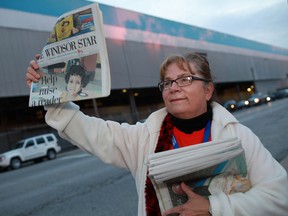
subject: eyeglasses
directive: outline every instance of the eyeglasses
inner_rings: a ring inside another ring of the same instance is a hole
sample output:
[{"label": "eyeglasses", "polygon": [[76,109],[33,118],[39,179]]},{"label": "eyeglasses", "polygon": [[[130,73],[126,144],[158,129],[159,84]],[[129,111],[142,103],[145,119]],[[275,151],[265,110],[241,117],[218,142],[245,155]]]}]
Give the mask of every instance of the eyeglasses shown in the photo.
[{"label": "eyeglasses", "polygon": [[163,81],[158,83],[158,88],[159,86],[160,91],[164,91],[165,90],[170,89],[174,82],[180,87],[191,85],[193,80],[197,80],[206,82],[210,82],[212,80],[209,80],[194,76],[183,76],[185,77],[181,77],[174,80],[169,80]]}]

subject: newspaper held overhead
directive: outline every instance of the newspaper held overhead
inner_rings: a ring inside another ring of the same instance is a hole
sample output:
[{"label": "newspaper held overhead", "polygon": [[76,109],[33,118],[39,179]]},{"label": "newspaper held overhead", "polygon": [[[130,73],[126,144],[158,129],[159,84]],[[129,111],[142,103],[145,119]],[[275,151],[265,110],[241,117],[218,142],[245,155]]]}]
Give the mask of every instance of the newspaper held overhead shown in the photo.
[{"label": "newspaper held overhead", "polygon": [[40,69],[38,71],[41,75],[39,82],[32,84],[30,92],[29,107],[41,106],[60,103],[69,101],[73,101],[104,97],[108,96],[111,90],[110,71],[106,43],[103,28],[102,14],[97,3],[95,3],[66,13],[59,17],[50,35],[38,61]]},{"label": "newspaper held overhead", "polygon": [[237,192],[247,192],[251,187],[247,172],[247,168],[244,151],[241,144],[241,140],[234,138],[229,138],[221,140],[208,142],[196,145],[151,154],[148,159],[148,174],[154,187],[159,203],[160,209],[162,213],[167,210],[187,202],[187,195],[178,192],[176,188],[181,182],[185,182],[194,192],[205,197],[206,197],[220,193],[224,193],[228,195]]}]

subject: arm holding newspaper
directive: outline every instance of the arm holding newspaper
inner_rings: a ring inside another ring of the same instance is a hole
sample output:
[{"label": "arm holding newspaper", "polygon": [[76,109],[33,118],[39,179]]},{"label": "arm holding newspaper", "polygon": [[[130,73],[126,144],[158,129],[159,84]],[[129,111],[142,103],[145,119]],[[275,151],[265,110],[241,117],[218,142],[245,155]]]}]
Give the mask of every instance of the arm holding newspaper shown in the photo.
[{"label": "arm holding newspaper", "polygon": [[234,131],[238,138],[241,139],[242,145],[245,152],[245,156],[247,165],[247,173],[252,188],[243,193],[233,193],[228,195],[222,192],[216,194],[209,197],[212,208],[213,215],[277,215],[281,216],[286,214],[288,210],[288,190],[287,173],[283,167],[279,164],[263,146],[263,145],[257,136],[246,127],[239,123],[237,124],[232,124],[228,130]]}]

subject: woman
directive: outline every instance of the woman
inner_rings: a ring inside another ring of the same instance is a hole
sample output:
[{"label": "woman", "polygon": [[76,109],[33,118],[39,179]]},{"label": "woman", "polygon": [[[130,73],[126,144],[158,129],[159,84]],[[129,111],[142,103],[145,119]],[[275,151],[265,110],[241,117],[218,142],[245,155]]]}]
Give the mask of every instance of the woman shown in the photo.
[{"label": "woman", "polygon": [[[236,136],[241,139],[245,154],[248,170],[248,174],[252,187],[247,193],[236,193],[229,195],[220,192],[216,195],[212,195],[207,199],[194,193],[184,182],[176,189],[187,195],[188,201],[184,205],[168,210],[164,215],[176,213],[182,215],[219,215],[223,216],[240,215],[285,215],[288,210],[288,192],[287,173],[263,146],[257,136],[244,126],[239,123],[227,110],[213,100],[214,87],[212,82],[209,64],[205,58],[193,53],[185,57],[179,56],[172,56],[165,60],[161,66],[159,87],[162,92],[164,102],[166,107],[151,114],[144,123],[137,123],[136,125],[122,124],[115,122],[87,116],[80,111],[78,106],[72,103],[64,103],[53,106],[46,107],[46,122],[58,131],[61,136],[82,149],[95,155],[105,162],[129,169],[135,180],[139,197],[138,206],[138,215],[161,215],[156,195],[150,180],[147,176],[147,159],[149,154],[189,145],[202,143],[208,140],[216,140]],[[36,62],[32,61],[26,75],[26,79],[28,86],[33,81],[38,81],[40,77],[35,71],[38,67]],[[205,132],[207,128],[211,129],[207,137]],[[174,136],[177,142],[171,142]]]}]

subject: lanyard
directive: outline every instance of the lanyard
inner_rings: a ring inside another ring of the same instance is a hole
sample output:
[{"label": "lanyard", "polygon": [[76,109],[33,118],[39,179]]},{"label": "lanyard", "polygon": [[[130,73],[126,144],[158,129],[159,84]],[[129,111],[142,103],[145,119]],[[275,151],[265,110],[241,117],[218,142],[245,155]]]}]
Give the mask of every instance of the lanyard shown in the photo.
[{"label": "lanyard", "polygon": [[[203,142],[208,142],[209,140],[211,128],[211,120],[209,120],[206,125],[204,131],[204,137]],[[180,148],[179,147],[179,145],[173,133],[172,138],[172,142],[174,149]]]}]

